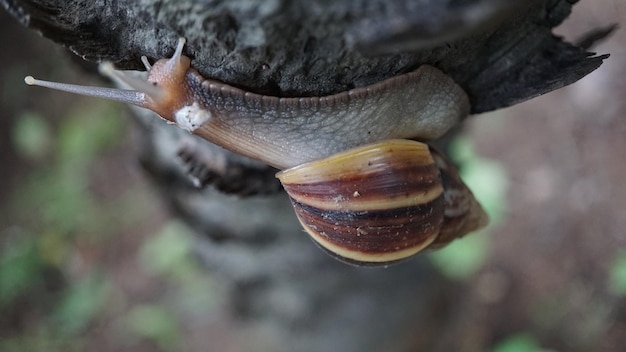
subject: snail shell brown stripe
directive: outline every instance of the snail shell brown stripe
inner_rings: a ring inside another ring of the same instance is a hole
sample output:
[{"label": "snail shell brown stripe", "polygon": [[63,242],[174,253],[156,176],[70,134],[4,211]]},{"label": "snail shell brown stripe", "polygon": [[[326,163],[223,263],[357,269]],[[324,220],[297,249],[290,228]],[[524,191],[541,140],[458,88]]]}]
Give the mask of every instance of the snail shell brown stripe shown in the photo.
[{"label": "snail shell brown stripe", "polygon": [[361,174],[339,179],[330,178],[326,181],[310,183],[288,184],[290,197],[298,202],[321,209],[332,210],[347,210],[358,211],[378,209],[387,209],[391,207],[408,207],[425,203],[439,197],[443,190],[434,164],[421,166],[409,164],[398,173],[396,169],[378,170],[374,172],[365,171]]},{"label": "snail shell brown stripe", "polygon": [[277,176],[290,196],[298,217],[303,226],[316,242],[331,252],[357,262],[392,262],[415,254],[428,245],[437,237],[443,221],[444,203],[440,174],[427,145],[409,140],[389,140],[353,149],[322,160],[309,163],[280,172]]},{"label": "snail shell brown stripe", "polygon": [[332,157],[308,163],[280,172],[277,176],[291,197],[297,202],[322,209],[335,210],[376,210],[412,206],[428,202],[438,197],[443,191],[440,181],[439,173],[426,145],[408,140],[390,140],[383,143],[376,143],[337,154]]},{"label": "snail shell brown stripe", "polygon": [[[429,202],[411,207],[402,207],[394,209],[355,212],[351,211],[328,211],[318,209],[294,202],[294,206],[297,215],[301,221],[306,232],[320,245],[341,257],[347,258],[360,262],[391,262],[406,258],[420,251],[431,243],[437,236],[443,220],[441,213],[443,209],[443,195]],[[360,224],[357,228],[353,224]]]}]

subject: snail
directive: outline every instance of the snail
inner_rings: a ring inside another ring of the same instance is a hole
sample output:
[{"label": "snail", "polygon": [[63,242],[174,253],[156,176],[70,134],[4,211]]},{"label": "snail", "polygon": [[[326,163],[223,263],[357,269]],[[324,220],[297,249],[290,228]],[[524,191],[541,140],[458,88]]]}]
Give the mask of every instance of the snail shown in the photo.
[{"label": "snail", "polygon": [[406,259],[428,246],[439,246],[485,225],[486,215],[469,190],[461,181],[452,165],[441,155],[427,145],[414,140],[428,141],[440,137],[469,113],[469,99],[462,89],[448,76],[432,66],[422,65],[414,71],[371,85],[327,96],[285,98],[260,95],[202,77],[191,65],[191,60],[182,53],[186,41],[181,37],[172,58],[158,60],[152,66],[144,56],[142,60],[148,72],[147,82],[114,70],[111,64],[100,65],[104,74],[133,88],[128,90],[82,86],[37,80],[31,76],[25,78],[25,83],[83,95],[99,97],[131,104],[152,110],[167,121],[222,147],[265,163],[281,170],[277,175],[291,199],[300,222],[316,243],[339,259],[361,265],[381,265]]}]

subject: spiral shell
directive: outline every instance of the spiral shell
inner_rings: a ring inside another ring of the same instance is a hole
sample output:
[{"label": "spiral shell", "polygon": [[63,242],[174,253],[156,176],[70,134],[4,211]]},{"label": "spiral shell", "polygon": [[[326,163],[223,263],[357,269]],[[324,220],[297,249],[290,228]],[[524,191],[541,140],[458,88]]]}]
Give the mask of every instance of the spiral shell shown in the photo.
[{"label": "spiral shell", "polygon": [[482,228],[488,224],[488,217],[482,207],[475,198],[472,192],[464,183],[461,179],[455,167],[442,155],[436,150],[431,148],[431,153],[440,172],[441,176],[442,184],[444,188],[444,220],[439,234],[436,239],[429,245],[429,249],[437,249],[443,247],[455,239],[462,237],[468,233]]},{"label": "spiral shell", "polygon": [[307,233],[323,248],[346,261],[359,264],[383,264],[400,260],[412,256],[432,243],[437,237],[444,221],[444,191],[439,170],[426,144],[408,140],[388,140],[339,153],[327,158],[282,171],[277,175],[291,199],[298,218]]}]

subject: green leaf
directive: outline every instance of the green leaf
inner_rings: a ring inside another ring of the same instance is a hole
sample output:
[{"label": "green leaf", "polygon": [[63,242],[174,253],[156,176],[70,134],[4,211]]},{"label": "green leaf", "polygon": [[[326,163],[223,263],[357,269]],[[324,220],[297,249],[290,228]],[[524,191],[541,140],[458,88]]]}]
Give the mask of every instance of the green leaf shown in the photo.
[{"label": "green leaf", "polygon": [[450,154],[453,159],[460,164],[460,173],[461,177],[465,183],[472,191],[476,198],[481,204],[490,218],[490,226],[493,227],[503,219],[506,209],[506,193],[508,189],[509,179],[507,172],[499,163],[479,156],[475,152],[473,146],[468,138],[464,137],[459,137],[452,142]]},{"label": "green leaf", "polygon": [[443,275],[454,280],[465,280],[471,278],[482,266],[486,260],[488,249],[488,237],[483,233],[471,233],[461,239],[456,240],[449,245],[443,248],[428,254],[431,261]]},{"label": "green leaf", "polygon": [[124,127],[123,120],[120,116],[120,110],[107,102],[97,102],[89,104],[86,108],[80,107],[70,112],[68,118],[64,120],[60,128],[59,139],[59,154],[61,163],[67,165],[72,165],[80,168],[85,167],[88,162],[93,159],[96,154],[108,148],[113,146],[123,138]]},{"label": "green leaf", "polygon": [[109,285],[100,275],[90,275],[72,285],[68,288],[62,301],[57,308],[55,319],[59,324],[59,328],[63,333],[70,334],[77,334],[89,326],[103,307],[109,292]]},{"label": "green leaf", "polygon": [[33,160],[39,160],[45,157],[48,153],[52,139],[50,129],[46,121],[38,114],[30,112],[25,112],[16,119],[16,121],[13,132],[13,141],[18,153],[24,157]]},{"label": "green leaf", "polygon": [[499,343],[493,348],[492,352],[535,352],[540,351],[539,345],[536,339],[531,335],[527,333],[520,333],[509,337]]},{"label": "green leaf", "polygon": [[175,350],[180,343],[180,333],[176,319],[171,315],[162,307],[155,305],[143,305],[134,307],[127,315],[125,320],[132,331],[139,337],[155,341],[163,350]]},{"label": "green leaf", "polygon": [[35,243],[32,239],[28,239],[12,245],[1,254],[0,261],[0,306],[4,306],[11,303],[11,301],[32,287],[41,277],[42,264],[36,250]]},{"label": "green leaf", "polygon": [[161,231],[145,243],[141,249],[140,256],[141,262],[143,266],[152,272],[158,274],[176,276],[186,275],[190,268],[190,261],[192,244],[189,234],[189,230],[179,222],[173,221],[163,227]]},{"label": "green leaf", "polygon": [[618,253],[613,263],[610,274],[609,279],[609,291],[613,294],[619,296],[626,296],[626,250],[622,250],[622,251]]}]

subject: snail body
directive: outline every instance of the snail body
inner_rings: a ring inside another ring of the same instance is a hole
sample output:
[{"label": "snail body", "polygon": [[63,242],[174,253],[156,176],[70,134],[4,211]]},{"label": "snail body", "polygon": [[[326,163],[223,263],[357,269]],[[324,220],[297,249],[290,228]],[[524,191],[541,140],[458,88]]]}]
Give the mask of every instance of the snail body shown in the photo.
[{"label": "snail body", "polygon": [[286,98],[260,95],[202,77],[191,65],[191,60],[182,54],[185,40],[181,38],[172,57],[149,64],[146,58],[141,58],[149,72],[146,81],[115,71],[111,65],[101,65],[103,74],[134,89],[130,90],[90,87],[37,80],[30,76],[25,78],[26,83],[74,93],[119,101],[150,109],[167,121],[220,146],[283,170],[277,176],[290,196],[298,217],[304,228],[320,246],[346,261],[359,264],[380,264],[398,261],[411,256],[427,246],[442,244],[484,225],[486,216],[448,161],[425,144],[408,139],[432,140],[440,137],[469,113],[469,99],[460,87],[441,71],[425,64],[414,71],[371,85],[328,96]]},{"label": "snail body", "polygon": [[432,66],[422,65],[415,71],[371,85],[328,96],[284,98],[260,95],[242,90],[215,80],[206,79],[190,66],[190,59],[182,54],[185,41],[181,38],[172,58],[159,60],[151,66],[144,60],[149,71],[147,81],[143,81],[114,70],[111,65],[103,66],[102,72],[115,80],[123,82],[136,90],[87,87],[37,80],[30,76],[25,79],[27,84],[36,85],[119,101],[150,109],[166,120],[217,145],[281,169],[287,168],[328,156],[359,145],[392,138],[412,138],[427,140],[437,139],[469,113],[469,98],[451,78]]}]

